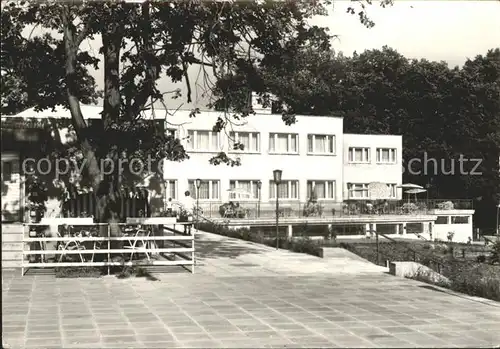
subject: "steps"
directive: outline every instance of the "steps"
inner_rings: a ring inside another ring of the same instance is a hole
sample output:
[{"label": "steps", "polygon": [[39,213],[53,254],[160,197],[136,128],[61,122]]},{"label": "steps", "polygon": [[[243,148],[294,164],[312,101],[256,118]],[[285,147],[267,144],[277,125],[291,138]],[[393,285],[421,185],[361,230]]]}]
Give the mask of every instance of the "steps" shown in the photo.
[{"label": "steps", "polygon": [[2,234],[2,268],[17,268],[21,267],[22,258],[23,254],[23,226],[20,224],[2,224],[1,232]]}]

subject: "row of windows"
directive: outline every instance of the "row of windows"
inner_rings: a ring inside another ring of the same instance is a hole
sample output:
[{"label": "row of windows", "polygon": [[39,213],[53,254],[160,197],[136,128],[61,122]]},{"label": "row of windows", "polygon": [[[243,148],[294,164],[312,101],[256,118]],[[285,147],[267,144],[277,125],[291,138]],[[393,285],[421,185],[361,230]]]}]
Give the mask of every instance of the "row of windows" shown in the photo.
[{"label": "row of windows", "polygon": [[[348,159],[350,163],[371,163],[371,149],[366,147],[358,148],[360,147],[350,147],[349,152]],[[395,164],[397,162],[396,149],[392,148],[376,148],[376,162],[379,163]]]},{"label": "row of windows", "polygon": [[[348,197],[351,199],[368,199],[370,195],[369,186],[369,184],[353,183],[348,183],[347,188],[348,186]],[[397,188],[396,184],[387,184],[389,193],[388,194],[389,198],[396,198],[397,196]]]},{"label": "row of windows", "polygon": [[[222,145],[221,139],[219,133],[205,130],[189,130],[188,135],[187,150],[196,151],[219,151]],[[230,132],[229,134],[231,151],[250,153],[261,153],[261,134],[258,132]],[[299,154],[299,135],[287,133],[269,133],[269,153],[284,154]],[[307,150],[308,154],[336,154],[336,139],[334,135],[309,134],[307,137]],[[354,163],[371,163],[370,148],[361,148],[351,147],[349,150],[349,162]],[[377,163],[396,163],[396,149],[390,148],[377,148],[376,159]],[[176,129],[168,129],[171,135],[176,136]],[[243,149],[235,149],[235,144],[241,144]]]},{"label": "row of windows", "polygon": [[438,216],[436,221],[435,224],[450,224],[450,220],[451,220],[451,224],[469,224],[469,216]]},{"label": "row of windows", "polygon": [[[229,199],[246,200],[252,200],[259,199],[259,180],[230,180]],[[313,191],[318,199],[328,199],[332,200],[336,198],[336,181],[314,180],[309,180],[307,183],[307,198],[312,197]],[[220,180],[202,180],[199,189],[199,200],[221,200],[220,184]],[[299,180],[284,180],[278,186],[278,198],[295,200],[299,199]],[[354,199],[364,199],[369,198],[369,191],[368,184],[348,183],[348,197]],[[166,183],[167,196],[173,199],[178,199],[175,180],[168,180]],[[276,199],[276,186],[273,180],[268,182],[269,188],[269,199]],[[191,196],[196,199],[197,192],[195,184],[195,180],[189,180],[188,183]],[[390,198],[396,198],[397,194],[396,184],[387,184],[390,192]]]},{"label": "row of windows", "polygon": [[[188,130],[187,150],[204,151],[219,151],[222,145],[219,133],[210,131],[196,130]],[[229,132],[230,145],[231,151],[236,151],[248,153],[261,153],[261,138],[260,133],[256,132]],[[299,138],[298,134],[279,133],[271,133],[269,136],[269,152],[281,154],[299,154]],[[335,135],[308,135],[308,153],[317,154],[335,154]],[[241,144],[244,149],[235,149],[236,144]]]}]

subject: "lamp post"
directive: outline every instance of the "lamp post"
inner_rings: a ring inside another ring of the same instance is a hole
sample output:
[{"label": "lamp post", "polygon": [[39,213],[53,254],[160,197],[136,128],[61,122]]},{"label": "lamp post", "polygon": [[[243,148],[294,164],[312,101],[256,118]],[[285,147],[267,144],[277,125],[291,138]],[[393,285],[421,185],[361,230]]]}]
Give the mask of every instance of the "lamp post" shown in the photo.
[{"label": "lamp post", "polygon": [[432,186],[432,178],[431,181],[425,185],[426,189],[426,209],[428,210],[430,209],[429,202],[429,192]]},{"label": "lamp post", "polygon": [[196,190],[196,225],[195,229],[197,230],[199,226],[199,191],[201,184],[201,178],[200,180],[199,178],[195,180]]},{"label": "lamp post", "polygon": [[500,237],[500,232],[499,219],[500,203],[500,201],[497,205],[496,216],[496,235]]},{"label": "lamp post", "polygon": [[281,181],[282,175],[282,170],[274,170],[273,173],[274,181],[276,185],[276,193],[275,191],[276,199],[276,248],[278,251],[279,247],[279,200],[278,187]]},{"label": "lamp post", "polygon": [[257,217],[260,218],[260,206],[261,196],[261,192],[262,182],[260,180],[257,182],[258,194],[258,212]]}]

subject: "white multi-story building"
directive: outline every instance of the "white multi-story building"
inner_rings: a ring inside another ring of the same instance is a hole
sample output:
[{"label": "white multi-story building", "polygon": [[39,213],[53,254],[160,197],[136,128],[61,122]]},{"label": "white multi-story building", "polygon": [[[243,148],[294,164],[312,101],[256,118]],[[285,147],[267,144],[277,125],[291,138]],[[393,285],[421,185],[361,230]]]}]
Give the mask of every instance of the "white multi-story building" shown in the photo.
[{"label": "white multi-story building", "polygon": [[[204,111],[193,116],[189,110],[178,110],[167,118],[165,128],[181,140],[191,159],[180,162],[165,162],[164,175],[166,186],[165,197],[180,200],[186,191],[190,191],[192,196],[196,197],[195,181],[200,178],[199,198],[200,204],[214,203],[214,207],[230,200],[237,200],[241,202],[276,202],[276,189],[273,179],[273,170],[280,169],[283,175],[278,191],[280,201],[293,204],[307,202],[314,188],[319,200],[326,203],[340,203],[349,199],[370,199],[368,187],[370,183],[385,183],[388,187],[388,199],[401,199],[401,190],[395,187],[402,182],[402,137],[391,135],[359,135],[343,133],[343,118],[332,116],[296,116],[296,123],[289,126],[284,123],[281,114],[272,114],[270,109],[264,109],[254,104],[255,114],[238,121],[233,119],[223,132],[216,133],[211,130],[219,118],[225,118],[224,112]],[[7,166],[7,163],[23,161],[22,151],[16,153],[16,147],[12,147],[7,154],[2,152],[2,171],[9,169],[18,173],[2,174],[10,178],[22,178],[21,166]],[[35,112],[32,108],[13,117],[42,119],[49,118],[70,118],[70,111],[58,107],[55,111],[49,110]],[[226,152],[231,158],[241,158],[241,166],[213,165],[208,161],[220,152]],[[20,208],[22,188],[18,191],[11,188],[7,197],[2,194],[2,201],[12,201],[13,205]],[[102,108],[97,106],[82,106],[84,117],[90,119],[99,119]],[[234,150],[233,142],[244,144],[244,150]],[[155,115],[163,120],[165,114],[157,109]],[[9,182],[11,186],[21,184]],[[145,117],[152,118],[152,114]]]},{"label": "white multi-story building", "polygon": [[[169,130],[183,140],[184,146],[190,157],[187,161],[166,163],[164,175],[169,187],[169,195],[175,200],[186,191],[194,192],[196,178],[202,179],[199,201],[208,202],[226,202],[235,197],[232,190],[237,189],[252,195],[239,195],[238,200],[258,200],[258,182],[262,182],[260,196],[262,202],[269,201],[274,202],[276,197],[272,170],[279,169],[283,171],[282,182],[278,190],[280,201],[303,202],[308,200],[314,187],[319,201],[341,202],[348,199],[370,199],[368,187],[372,182],[385,183],[390,193],[388,199],[401,199],[401,190],[396,187],[402,182],[402,137],[390,135],[365,135],[343,134],[343,118],[328,116],[297,116],[295,124],[288,126],[282,121],[282,116],[254,108],[257,113],[229,126],[226,132],[220,133],[212,132],[212,127],[222,114],[218,112],[203,112],[194,118],[189,118],[189,112],[179,111],[168,118]],[[222,151],[226,152],[230,157],[241,159],[241,166],[230,167],[224,164],[216,166],[209,164],[209,159]],[[244,145],[244,150],[234,151],[233,144],[236,140]]]},{"label": "white multi-story building", "polygon": [[[210,211],[211,217],[218,217],[220,205],[229,201],[237,201],[252,211],[251,217],[262,217],[259,210],[273,212],[277,194],[283,207],[290,206],[294,212],[300,212],[314,191],[329,217],[335,217],[335,210],[345,210],[346,206],[341,203],[350,200],[370,200],[383,198],[389,200],[402,200],[402,190],[398,187],[402,182],[402,136],[349,134],[343,132],[343,118],[334,116],[296,116],[296,123],[289,126],[284,123],[280,114],[272,114],[270,110],[254,105],[255,114],[240,120],[232,119],[223,132],[218,133],[211,131],[219,118],[225,119],[226,114],[216,111],[204,111],[193,116],[191,111],[178,110],[165,121],[165,129],[180,139],[191,159],[180,162],[164,162],[165,199],[181,200],[187,190],[198,201],[201,207]],[[2,222],[18,222],[23,220],[24,194],[24,178],[22,162],[28,155],[40,136],[38,123],[21,123],[18,130],[14,121],[9,127],[5,122],[10,116],[2,116]],[[444,216],[446,212],[436,212],[440,217],[436,222],[435,237],[443,238],[449,231],[456,231],[457,240],[466,241],[472,234],[472,211],[462,212],[456,210],[447,212],[449,219]],[[388,220],[381,216],[360,217],[356,223],[363,225],[375,222],[399,226],[411,221],[425,226],[437,219],[430,216],[399,216]],[[54,110],[37,112],[31,109],[14,116],[18,118],[46,119],[51,118],[70,119],[70,112],[59,107]],[[240,158],[242,166],[212,165],[209,160],[223,151],[233,158]],[[101,119],[102,106],[81,106],[84,117],[90,119]],[[282,170],[282,180],[277,193],[272,174],[275,169]],[[332,218],[330,223],[341,224],[355,224],[348,214],[345,218]],[[157,119],[166,120],[164,111],[156,110]],[[244,150],[234,150],[234,141],[244,145]],[[405,227],[396,229],[397,234],[405,234]],[[201,179],[201,187],[195,188],[196,179]],[[56,201],[53,207],[61,207]],[[151,113],[145,118],[153,119]],[[432,228],[428,228],[430,239]],[[454,217],[458,215],[469,217]]]}]

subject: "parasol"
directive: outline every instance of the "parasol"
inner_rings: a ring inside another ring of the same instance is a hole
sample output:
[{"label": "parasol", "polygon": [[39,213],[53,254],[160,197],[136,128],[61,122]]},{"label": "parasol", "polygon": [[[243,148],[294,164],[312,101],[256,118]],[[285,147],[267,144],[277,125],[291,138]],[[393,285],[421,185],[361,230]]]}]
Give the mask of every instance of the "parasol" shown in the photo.
[{"label": "parasol", "polygon": [[416,189],[411,189],[406,191],[405,193],[409,194],[408,198],[412,194],[416,195],[415,196],[415,202],[416,200],[416,196],[417,194],[427,192],[427,190],[426,189],[414,188]]}]

